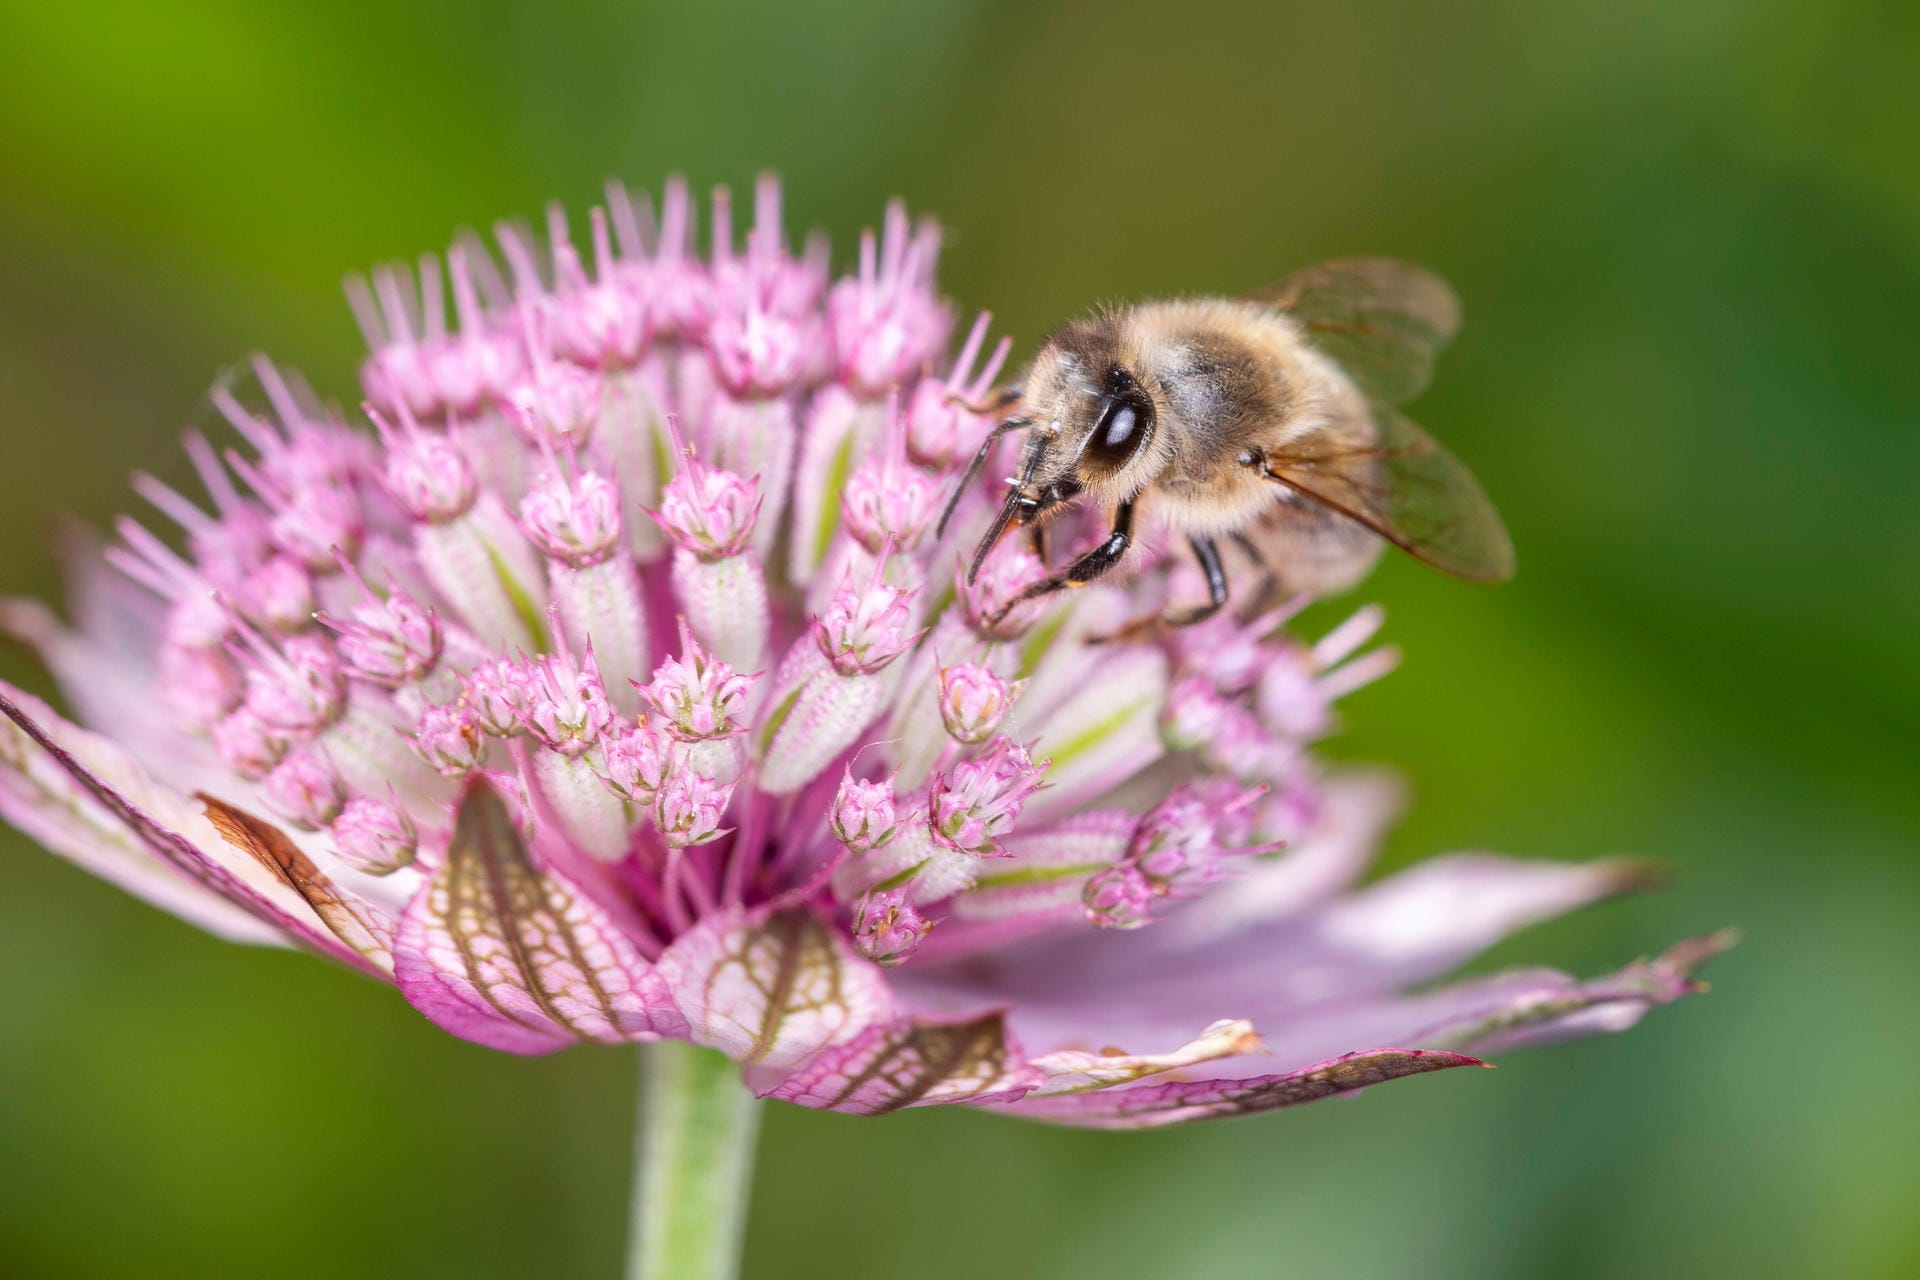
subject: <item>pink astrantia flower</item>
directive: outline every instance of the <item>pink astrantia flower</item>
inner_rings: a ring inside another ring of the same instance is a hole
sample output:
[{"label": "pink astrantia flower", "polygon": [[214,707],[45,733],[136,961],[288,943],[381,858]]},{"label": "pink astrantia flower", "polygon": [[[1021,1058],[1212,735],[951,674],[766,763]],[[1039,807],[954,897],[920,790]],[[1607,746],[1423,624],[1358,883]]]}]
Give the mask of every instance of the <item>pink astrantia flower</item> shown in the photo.
[{"label": "pink astrantia flower", "polygon": [[1149,553],[1132,574],[997,613],[1047,568],[1012,540],[967,584],[956,570],[995,506],[984,486],[937,541],[929,517],[991,424],[980,412],[1007,357],[982,318],[950,358],[951,310],[933,287],[940,235],[895,205],[837,284],[820,249],[789,250],[776,186],[765,182],[743,246],[722,201],[709,256],[696,253],[686,188],[671,186],[659,222],[616,186],[580,252],[556,215],[545,248],[510,226],[495,257],[477,239],[351,290],[369,341],[363,426],[262,361],[255,389],[218,392],[237,443],[186,442],[207,498],[138,483],[178,536],[123,520],[115,548],[75,560],[71,625],[28,601],[0,605],[0,624],[44,655],[72,712],[0,685],[0,814],[50,848],[225,938],[308,948],[393,983],[421,1013],[458,1036],[515,1053],[673,1037],[725,1051],[760,1095],[855,1113],[960,1101],[1062,1123],[1132,1127],[1267,1110],[1478,1060],[1474,1055],[1612,1030],[1695,989],[1689,970],[1725,943],[1710,937],[1588,982],[1537,968],[1445,982],[1447,973],[1514,930],[1643,883],[1637,863],[1571,865],[1461,853],[1360,885],[1397,802],[1389,782],[1315,759],[1339,699],[1392,666],[1371,608],[1313,638],[1291,628],[1303,600],[1250,622],[1226,617],[1174,634],[1127,625],[1162,606],[1167,571]]}]

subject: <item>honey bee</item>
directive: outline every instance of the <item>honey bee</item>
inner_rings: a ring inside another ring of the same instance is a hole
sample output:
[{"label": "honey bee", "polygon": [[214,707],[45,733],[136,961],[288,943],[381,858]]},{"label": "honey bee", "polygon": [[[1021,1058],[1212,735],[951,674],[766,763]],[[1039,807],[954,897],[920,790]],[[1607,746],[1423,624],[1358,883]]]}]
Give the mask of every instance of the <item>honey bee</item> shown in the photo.
[{"label": "honey bee", "polygon": [[1395,408],[1426,388],[1436,355],[1458,331],[1459,305],[1446,283],[1421,268],[1388,259],[1358,258],[1320,264],[1248,297],[1157,301],[1111,309],[1068,324],[1050,335],[1018,386],[1004,393],[996,407],[1014,413],[998,423],[973,459],[942,516],[941,533],[1001,436],[1027,431],[1019,471],[971,560],[969,582],[1010,524],[1036,526],[1081,497],[1112,509],[1111,531],[1101,543],[1006,605],[1085,585],[1116,569],[1136,540],[1136,520],[1148,512],[1186,539],[1208,585],[1207,603],[1166,613],[1164,623],[1184,626],[1218,613],[1230,596],[1218,540],[1229,539],[1262,571],[1265,592],[1282,588],[1323,594],[1350,586],[1369,570],[1386,543],[1460,578],[1491,583],[1512,576],[1514,551],[1499,517],[1466,466]]}]

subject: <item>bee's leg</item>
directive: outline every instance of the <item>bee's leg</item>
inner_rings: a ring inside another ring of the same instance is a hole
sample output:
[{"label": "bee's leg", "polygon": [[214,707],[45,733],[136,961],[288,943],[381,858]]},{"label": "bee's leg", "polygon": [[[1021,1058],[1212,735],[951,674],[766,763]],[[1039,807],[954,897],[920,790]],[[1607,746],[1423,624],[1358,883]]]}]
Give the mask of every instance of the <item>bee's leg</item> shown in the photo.
[{"label": "bee's leg", "polygon": [[988,622],[996,624],[1015,607],[1029,600],[1052,594],[1065,589],[1081,587],[1110,571],[1120,560],[1132,542],[1133,502],[1127,501],[1116,506],[1112,529],[1107,538],[1098,546],[1079,557],[1063,571],[1031,585],[999,609]]},{"label": "bee's leg", "polygon": [[1227,579],[1217,546],[1211,538],[1189,538],[1190,545],[1207,580],[1209,600],[1203,605],[1170,612],[1161,619],[1168,626],[1178,627],[1191,625],[1211,617],[1226,605],[1229,595]]},{"label": "bee's leg", "polygon": [[1260,584],[1253,593],[1249,602],[1239,615],[1243,618],[1257,617],[1280,593],[1280,578],[1259,548],[1246,534],[1238,532],[1232,535],[1235,543],[1262,574]]},{"label": "bee's leg", "polygon": [[1047,549],[1046,523],[1036,522],[1028,525],[1028,538],[1030,546],[1034,553],[1044,565],[1050,564]]},{"label": "bee's leg", "polygon": [[1228,583],[1216,544],[1210,539],[1194,538],[1190,543],[1208,581],[1209,599],[1207,604],[1186,609],[1139,617],[1113,632],[1090,638],[1087,643],[1100,644],[1129,641],[1166,627],[1182,627],[1202,621],[1218,612],[1228,600]]}]

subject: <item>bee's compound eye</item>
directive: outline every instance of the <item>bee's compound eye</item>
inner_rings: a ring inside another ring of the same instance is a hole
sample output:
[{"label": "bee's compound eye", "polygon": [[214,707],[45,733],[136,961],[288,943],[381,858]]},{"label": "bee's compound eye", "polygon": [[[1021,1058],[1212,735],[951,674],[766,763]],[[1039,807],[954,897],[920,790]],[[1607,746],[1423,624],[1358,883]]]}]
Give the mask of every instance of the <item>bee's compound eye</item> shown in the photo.
[{"label": "bee's compound eye", "polygon": [[1153,406],[1140,386],[1125,370],[1116,368],[1110,376],[1100,415],[1096,421],[1082,457],[1083,461],[1103,470],[1117,470],[1128,462],[1146,438],[1153,424]]}]

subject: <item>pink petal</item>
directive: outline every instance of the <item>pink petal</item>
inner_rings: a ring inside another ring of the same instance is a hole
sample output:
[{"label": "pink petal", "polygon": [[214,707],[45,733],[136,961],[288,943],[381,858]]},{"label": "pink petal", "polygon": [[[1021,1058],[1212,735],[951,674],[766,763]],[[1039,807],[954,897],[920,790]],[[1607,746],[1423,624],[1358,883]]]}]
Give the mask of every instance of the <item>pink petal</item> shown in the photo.
[{"label": "pink petal", "polygon": [[861,1114],[879,1114],[907,1107],[952,1103],[989,1104],[1014,1101],[1043,1080],[1040,1070],[1022,1063],[1017,1049],[1007,1038],[1002,1015],[996,1013],[967,1021],[909,1020],[870,1026],[846,1044],[819,1052],[798,1070],[760,1094],[809,1107]]},{"label": "pink petal", "polygon": [[1145,1128],[1202,1119],[1259,1113],[1352,1092],[1399,1077],[1456,1067],[1485,1065],[1476,1059],[1453,1053],[1402,1049],[1373,1049],[1349,1054],[1294,1071],[1242,1079],[1162,1082],[1044,1098],[1030,1098],[1010,1105],[1008,1110],[1035,1119],[1094,1128]]},{"label": "pink petal", "polygon": [[17,727],[0,729],[0,816],[96,874],[224,938],[257,943],[299,942],[356,967],[376,971],[371,963],[342,943],[308,903],[282,876],[224,840],[193,800],[154,781],[115,744],[66,722],[40,701],[0,681],[0,712]]},{"label": "pink petal", "polygon": [[475,779],[461,798],[445,861],[404,911],[394,946],[396,978],[403,994],[423,1015],[457,1036],[514,1053],[542,1053],[582,1041],[621,1042],[684,1034],[685,1025],[658,974],[609,914],[562,873],[536,868],[504,802],[487,781]]},{"label": "pink petal", "polygon": [[659,970],[673,998],[690,1023],[689,1039],[721,1050],[741,1063],[777,1069],[791,1068],[826,1047],[849,1043],[875,1025],[892,1022],[892,997],[881,970],[855,952],[844,935],[806,909],[763,910],[709,916],[669,946],[659,960]]}]

